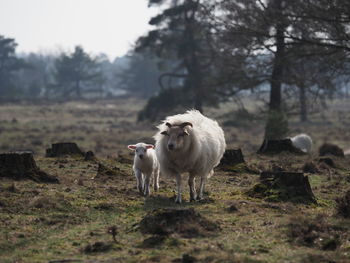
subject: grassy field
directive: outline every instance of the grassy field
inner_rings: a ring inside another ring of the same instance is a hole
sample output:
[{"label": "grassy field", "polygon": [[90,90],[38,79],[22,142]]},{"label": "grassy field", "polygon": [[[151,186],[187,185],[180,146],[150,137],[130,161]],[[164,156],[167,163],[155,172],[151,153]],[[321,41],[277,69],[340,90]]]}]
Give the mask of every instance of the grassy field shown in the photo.
[{"label": "grassy field", "polygon": [[[350,262],[350,221],[338,215],[336,199],[343,196],[350,187],[350,157],[341,158],[331,157],[337,166],[333,167],[318,164],[317,147],[326,141],[335,143],[344,148],[350,147],[350,107],[347,101],[334,102],[327,111],[321,111],[313,115],[310,123],[302,124],[292,118],[290,122],[291,135],[303,131],[307,132],[314,138],[316,146],[312,155],[298,156],[283,154],[276,156],[261,156],[254,153],[262,142],[264,126],[262,118],[258,113],[248,120],[233,112],[237,110],[233,104],[225,104],[219,109],[207,109],[207,115],[216,119],[222,124],[230,122],[232,126],[224,126],[225,134],[229,148],[242,148],[248,168],[241,166],[226,170],[218,169],[208,183],[204,200],[190,203],[187,185],[184,194],[184,203],[178,206],[174,202],[175,183],[167,178],[161,178],[159,191],[146,199],[137,192],[130,161],[118,161],[119,154],[131,160],[131,156],[126,148],[128,144],[143,141],[152,143],[156,123],[136,123],[136,113],[146,102],[136,99],[122,99],[111,101],[52,103],[40,105],[26,104],[6,104],[0,106],[0,152],[29,149],[34,151],[37,164],[44,171],[59,178],[61,184],[41,184],[29,180],[15,181],[0,177],[0,262],[204,262]],[[272,202],[264,198],[253,197],[247,193],[259,182],[259,172],[278,168],[290,171],[301,171],[305,162],[314,162],[318,168],[318,172],[308,175],[317,203],[303,204],[291,202]],[[164,236],[142,233],[140,223],[143,218],[154,210],[168,208],[192,208],[218,227],[214,232],[202,233],[199,226],[194,225],[194,231],[187,233],[177,232]],[[84,150],[94,150],[98,161],[85,161],[80,157],[44,158],[45,149],[53,142],[74,141]],[[112,171],[112,176],[98,171],[98,162]],[[116,229],[115,242],[111,233],[112,229]]]}]

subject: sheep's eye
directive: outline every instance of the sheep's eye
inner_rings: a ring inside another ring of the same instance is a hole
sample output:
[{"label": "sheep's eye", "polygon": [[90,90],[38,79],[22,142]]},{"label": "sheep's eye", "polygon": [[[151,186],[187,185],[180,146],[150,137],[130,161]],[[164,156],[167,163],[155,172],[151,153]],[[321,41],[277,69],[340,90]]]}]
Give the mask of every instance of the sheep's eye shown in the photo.
[{"label": "sheep's eye", "polygon": [[161,132],[162,135],[166,135],[169,136],[168,132],[166,131]]}]

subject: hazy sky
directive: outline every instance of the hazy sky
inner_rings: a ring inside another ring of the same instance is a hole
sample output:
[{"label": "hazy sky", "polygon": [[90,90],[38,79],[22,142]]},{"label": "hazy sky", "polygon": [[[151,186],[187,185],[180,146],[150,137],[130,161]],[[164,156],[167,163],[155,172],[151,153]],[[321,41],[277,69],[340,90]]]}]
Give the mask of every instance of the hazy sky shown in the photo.
[{"label": "hazy sky", "polygon": [[94,54],[102,52],[107,54],[112,59],[117,56],[122,56],[128,51],[138,36],[144,34],[150,27],[147,22],[151,16],[156,13],[156,10],[147,8],[147,0],[0,0],[0,35],[7,37],[15,38],[16,42],[18,43],[17,52],[36,52],[40,50],[46,52],[62,50],[72,50],[75,45],[82,45],[87,52]]}]

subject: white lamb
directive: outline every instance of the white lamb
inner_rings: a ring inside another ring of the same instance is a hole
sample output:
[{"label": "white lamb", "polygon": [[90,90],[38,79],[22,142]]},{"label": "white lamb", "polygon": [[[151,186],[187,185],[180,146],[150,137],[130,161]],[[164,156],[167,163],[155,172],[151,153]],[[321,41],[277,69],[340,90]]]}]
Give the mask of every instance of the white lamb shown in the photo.
[{"label": "white lamb", "polygon": [[313,143],[311,138],[309,135],[305,134],[300,134],[295,136],[291,138],[290,138],[292,142],[293,146],[294,146],[299,149],[303,151],[303,152],[310,153]]},{"label": "white lamb", "polygon": [[224,153],[226,145],[223,131],[216,121],[210,119],[204,116],[199,111],[191,110],[183,114],[176,115],[167,117],[158,127],[159,131],[154,137],[156,141],[156,153],[159,161],[161,173],[175,179],[177,186],[177,196],[175,202],[182,203],[182,180],[181,173],[189,172],[189,177],[188,182],[190,190],[190,200],[193,201],[197,199],[197,195],[195,185],[195,177],[200,177],[200,189],[198,195],[198,199],[202,199],[205,182],[206,178],[211,177],[214,173],[213,168],[218,165]]},{"label": "white lamb", "polygon": [[154,191],[157,191],[159,188],[159,164],[155,153],[154,146],[150,144],[140,143],[135,144],[137,145],[129,145],[128,148],[134,150],[135,152],[133,168],[134,173],[137,180],[137,187],[140,192],[147,196],[151,195],[150,194],[150,189],[151,179],[153,176],[153,183]]}]

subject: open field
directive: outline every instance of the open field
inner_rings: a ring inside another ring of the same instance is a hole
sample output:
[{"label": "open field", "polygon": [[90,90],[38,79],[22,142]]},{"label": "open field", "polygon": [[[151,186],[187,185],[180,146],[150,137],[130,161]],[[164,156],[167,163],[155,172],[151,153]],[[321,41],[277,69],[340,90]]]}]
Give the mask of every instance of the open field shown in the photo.
[{"label": "open field", "polygon": [[[338,215],[336,199],[343,196],[350,187],[350,158],[331,157],[337,166],[333,167],[318,164],[317,148],[311,155],[296,156],[285,154],[274,156],[261,156],[254,153],[262,142],[264,125],[260,116],[247,121],[240,117],[232,121],[237,125],[224,127],[229,148],[242,148],[248,167],[240,165],[226,170],[218,169],[207,185],[205,200],[189,203],[188,187],[184,187],[184,203],[178,206],[174,202],[174,182],[166,178],[161,178],[160,191],[145,199],[136,190],[136,181],[132,175],[130,162],[116,158],[121,154],[131,160],[126,145],[140,141],[153,142],[152,136],[155,132],[155,124],[135,122],[137,112],[145,102],[134,99],[122,99],[114,101],[76,102],[40,105],[22,104],[7,104],[0,106],[0,152],[29,149],[34,151],[38,166],[46,172],[59,178],[61,184],[41,184],[28,180],[14,181],[0,177],[0,262],[204,262],[350,262],[350,220]],[[317,203],[299,203],[253,197],[247,193],[259,182],[259,172],[269,170],[280,169],[290,171],[301,171],[304,164],[313,161],[318,167],[318,172],[308,175]],[[331,105],[330,110],[314,114],[310,123],[303,125],[291,118],[290,123],[291,135],[303,131],[309,133],[315,140],[316,148],[326,141],[334,143],[346,149],[350,146],[350,107],[348,102],[341,101]],[[155,235],[142,233],[140,222],[153,209],[192,208],[218,227],[213,231],[203,232],[200,227],[195,225],[186,232],[178,232],[168,235]],[[85,150],[95,151],[98,161],[85,161],[80,157],[44,158],[45,149],[53,142],[74,141]],[[217,119],[222,124],[230,120],[234,106],[228,104],[220,109],[208,109],[207,115]],[[98,173],[98,162],[112,170],[113,174]],[[112,226],[116,229],[115,243],[110,232]]]}]

